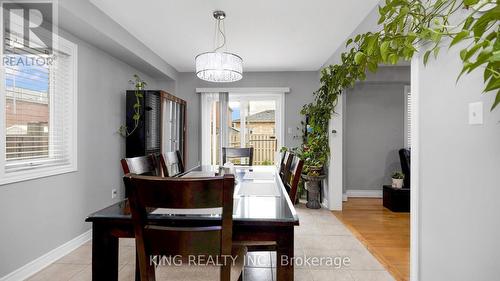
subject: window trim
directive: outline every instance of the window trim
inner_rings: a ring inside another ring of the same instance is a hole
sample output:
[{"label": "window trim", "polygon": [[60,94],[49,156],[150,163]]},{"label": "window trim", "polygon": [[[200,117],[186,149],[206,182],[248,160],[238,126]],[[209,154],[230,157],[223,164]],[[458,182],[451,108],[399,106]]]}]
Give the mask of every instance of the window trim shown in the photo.
[{"label": "window trim", "polygon": [[[6,173],[6,133],[5,94],[0,95],[0,128],[1,132],[0,143],[0,186],[12,183],[36,179],[69,173],[77,171],[78,155],[77,156],[78,148],[77,144],[78,134],[77,126],[78,116],[78,45],[55,34],[54,35],[59,51],[67,50],[71,53],[72,69],[73,72],[71,84],[72,83],[70,96],[72,100],[70,122],[70,131],[68,151],[69,157],[69,164],[62,166],[44,167],[27,170],[23,170]],[[0,72],[0,89],[1,93],[5,93],[5,80],[3,68]],[[3,45],[2,48],[2,55],[3,53]]]}]

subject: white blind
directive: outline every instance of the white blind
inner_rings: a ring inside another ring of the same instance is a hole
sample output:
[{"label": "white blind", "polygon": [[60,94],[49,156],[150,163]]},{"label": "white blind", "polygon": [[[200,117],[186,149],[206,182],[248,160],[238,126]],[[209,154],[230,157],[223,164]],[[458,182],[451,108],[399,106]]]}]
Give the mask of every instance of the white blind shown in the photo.
[{"label": "white blind", "polygon": [[411,103],[412,105],[411,98],[411,92],[409,91],[409,87],[405,87],[405,147],[410,148],[411,148],[411,127],[412,121],[411,123],[412,110]]},{"label": "white blind", "polygon": [[[4,67],[5,87],[5,147],[4,170],[5,174],[25,173],[42,169],[71,167],[75,162],[75,151],[74,138],[76,138],[75,107],[75,79],[74,66],[76,53],[74,44],[60,38],[56,49],[51,57],[53,60],[49,63],[30,65],[23,63]],[[30,48],[27,54],[25,49],[14,55],[7,54],[25,62],[39,59],[47,61],[48,56]],[[17,44],[23,41],[17,39]]]}]

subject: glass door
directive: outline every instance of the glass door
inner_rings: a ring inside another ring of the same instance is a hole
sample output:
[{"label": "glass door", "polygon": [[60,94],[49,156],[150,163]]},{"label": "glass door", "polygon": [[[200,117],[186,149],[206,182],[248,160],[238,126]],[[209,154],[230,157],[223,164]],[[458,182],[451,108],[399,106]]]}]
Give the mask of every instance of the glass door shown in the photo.
[{"label": "glass door", "polygon": [[[227,95],[205,93],[202,97],[202,164],[221,165],[220,151],[222,147],[248,148],[246,147],[254,147],[254,165],[274,165],[277,153],[282,145],[283,128],[282,123],[283,94],[273,93],[243,94],[223,93]],[[233,164],[241,164],[242,159],[232,159]],[[227,102],[222,102],[225,97]]]}]

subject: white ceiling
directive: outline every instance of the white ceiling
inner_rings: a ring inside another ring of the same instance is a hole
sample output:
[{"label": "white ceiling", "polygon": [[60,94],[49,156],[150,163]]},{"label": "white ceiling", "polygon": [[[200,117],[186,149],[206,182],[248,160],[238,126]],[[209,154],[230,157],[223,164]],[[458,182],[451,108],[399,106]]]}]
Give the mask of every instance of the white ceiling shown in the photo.
[{"label": "white ceiling", "polygon": [[318,70],[373,8],[379,0],[244,0],[100,0],[89,0],[180,72],[194,71],[194,57],[199,53],[213,50],[214,22],[212,11],[219,9],[224,10],[227,15],[225,22],[228,50],[241,56],[244,61],[244,71],[285,71]]}]

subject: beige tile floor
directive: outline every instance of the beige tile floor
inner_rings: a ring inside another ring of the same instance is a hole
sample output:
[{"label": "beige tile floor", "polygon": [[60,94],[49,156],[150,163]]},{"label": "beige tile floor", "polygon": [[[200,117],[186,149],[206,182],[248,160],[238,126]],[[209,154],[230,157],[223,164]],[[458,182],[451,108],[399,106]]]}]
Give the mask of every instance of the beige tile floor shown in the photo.
[{"label": "beige tile floor", "polygon": [[[311,257],[346,257],[350,258],[350,264],[337,268],[328,264],[313,266],[300,264],[295,265],[295,281],[394,281],[392,277],[382,266],[339,220],[327,210],[313,210],[307,209],[302,205],[298,205],[297,210],[300,221],[300,226],[296,227],[295,238],[295,257]],[[91,281],[91,242],[88,242],[66,256],[57,261],[28,279],[32,281]],[[275,281],[276,254],[268,252],[254,252],[249,255],[260,256],[259,263],[252,263],[248,262],[245,268],[245,281]],[[119,281],[134,281],[135,259],[135,248],[133,239],[120,239],[119,260]],[[162,275],[160,269],[157,280],[168,280]],[[201,275],[199,280],[206,280]]]}]

